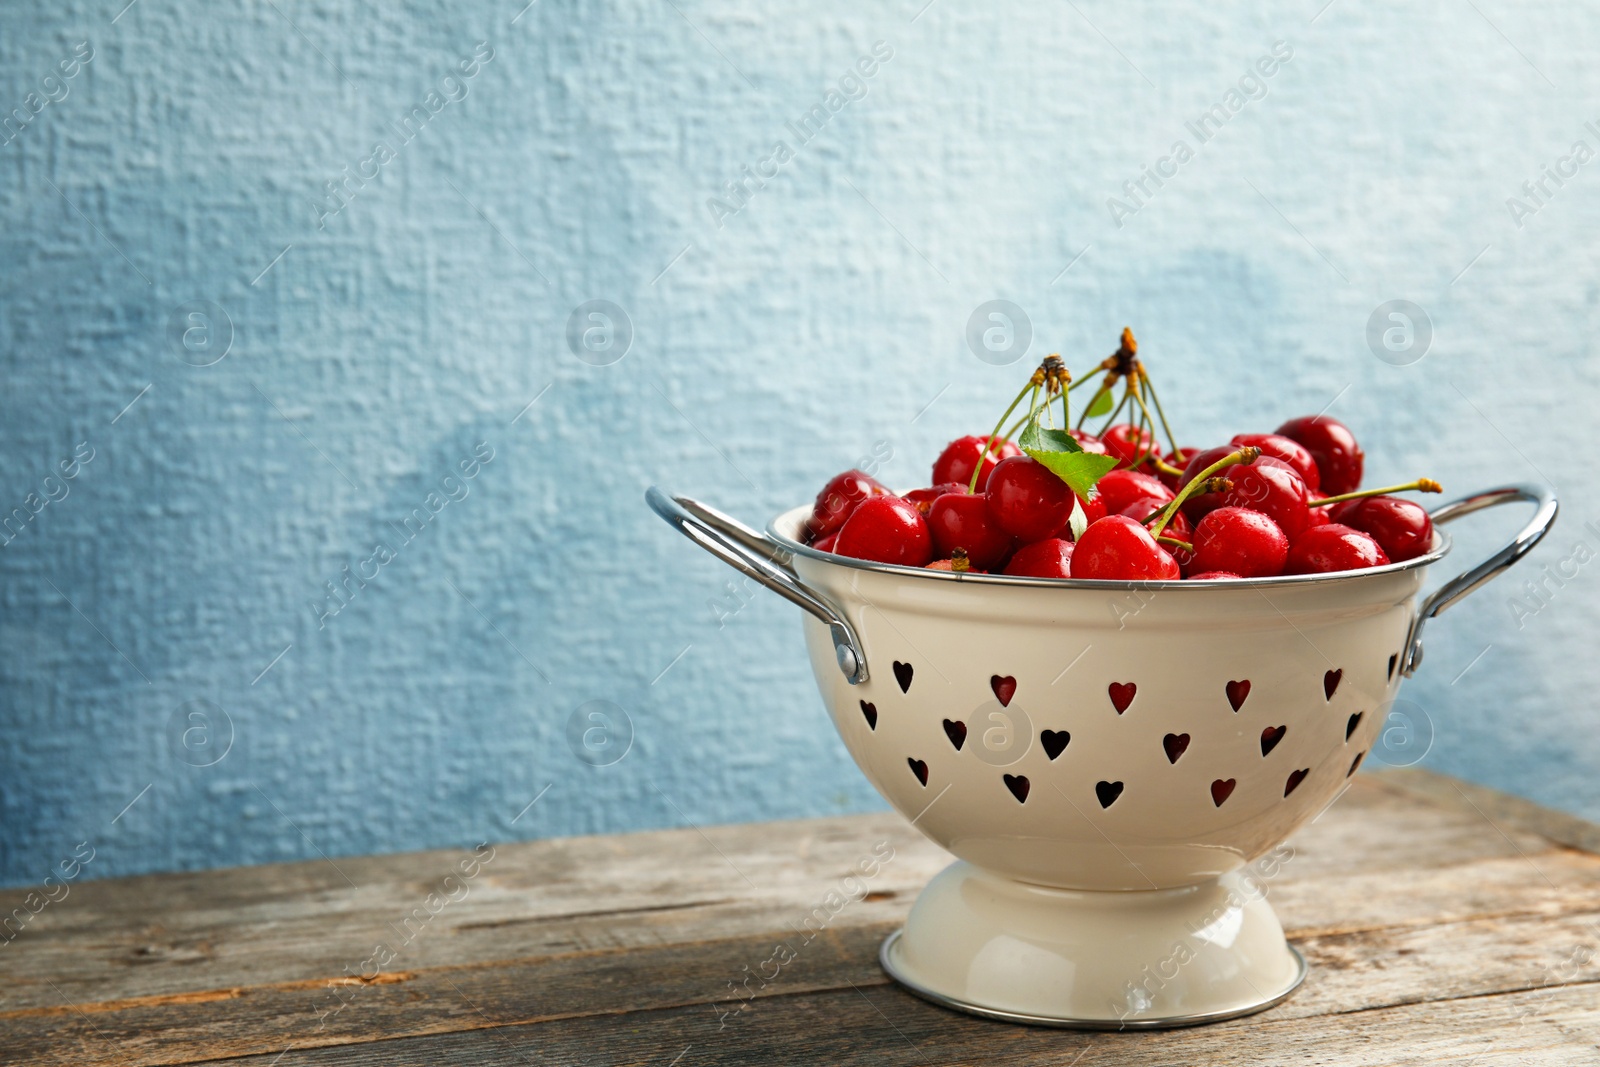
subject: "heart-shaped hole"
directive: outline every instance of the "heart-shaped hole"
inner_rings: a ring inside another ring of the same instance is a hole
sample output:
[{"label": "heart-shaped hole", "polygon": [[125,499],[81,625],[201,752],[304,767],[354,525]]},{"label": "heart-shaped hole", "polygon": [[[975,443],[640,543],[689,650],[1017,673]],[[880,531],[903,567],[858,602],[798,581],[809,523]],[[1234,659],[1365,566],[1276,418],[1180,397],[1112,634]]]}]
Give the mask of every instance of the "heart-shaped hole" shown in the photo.
[{"label": "heart-shaped hole", "polygon": [[1004,774],[1003,777],[1005,785],[1020,803],[1025,803],[1030,789],[1030,783],[1027,777]]},{"label": "heart-shaped hole", "polygon": [[1326,699],[1330,700],[1337,689],[1342,679],[1342,668],[1326,671],[1324,677],[1324,687]]},{"label": "heart-shaped hole", "polygon": [[1016,690],[1016,679],[1011,676],[993,675],[990,681],[991,687],[997,699],[1003,707],[1008,706]]},{"label": "heart-shaped hole", "polygon": [[1114,683],[1108,685],[1108,693],[1115,709],[1119,715],[1125,712],[1136,696],[1137,688],[1135,683]]},{"label": "heart-shaped hole", "polygon": [[1232,708],[1237,713],[1250,693],[1251,685],[1250,680],[1228,681],[1225,687],[1227,698]]},{"label": "heart-shaped hole", "polygon": [[1265,728],[1261,733],[1260,744],[1263,757],[1269,754],[1286,735],[1286,724],[1275,727]]},{"label": "heart-shaped hole", "polygon": [[1388,680],[1392,681],[1398,664],[1399,654],[1390,655],[1388,662],[1387,673]]},{"label": "heart-shaped hole", "polygon": [[1170,763],[1175,764],[1179,758],[1183,755],[1190,743],[1191,738],[1188,733],[1177,734],[1167,733],[1163,739],[1163,747]]},{"label": "heart-shaped hole", "polygon": [[1351,776],[1356,772],[1364,757],[1365,751],[1357,755],[1353,761],[1347,774],[1347,777]]},{"label": "heart-shaped hole", "polygon": [[1348,741],[1355,731],[1363,717],[1364,712],[1357,712],[1350,716],[1347,723],[1346,740]]},{"label": "heart-shaped hole", "polygon": [[875,730],[878,714],[875,704],[861,699],[860,704],[861,710],[870,729]]},{"label": "heart-shaped hole", "polygon": [[1219,807],[1230,797],[1236,786],[1236,779],[1224,779],[1213,780],[1210,790],[1215,806]]},{"label": "heart-shaped hole", "polygon": [[912,772],[922,785],[926,787],[928,780],[928,768],[925,761],[912,758],[908,758],[908,764]]},{"label": "heart-shaped hole", "polygon": [[967,735],[967,728],[964,722],[943,719],[943,729],[953,746],[957,751],[961,750]]},{"label": "heart-shaped hole", "polygon": [[1041,731],[1041,743],[1044,750],[1050,760],[1055,760],[1068,745],[1071,739],[1070,733],[1066,731],[1047,730]]},{"label": "heart-shaped hole", "polygon": [[893,670],[895,677],[903,693],[908,692],[913,678],[913,669],[912,664],[893,661]]},{"label": "heart-shaped hole", "polygon": [[1124,789],[1124,783],[1120,781],[1111,782],[1107,781],[1099,781],[1095,787],[1095,791],[1102,808],[1109,808],[1120,796]]},{"label": "heart-shaped hole", "polygon": [[1284,796],[1287,797],[1297,788],[1309,773],[1309,768],[1295,770],[1288,776],[1284,791]]}]

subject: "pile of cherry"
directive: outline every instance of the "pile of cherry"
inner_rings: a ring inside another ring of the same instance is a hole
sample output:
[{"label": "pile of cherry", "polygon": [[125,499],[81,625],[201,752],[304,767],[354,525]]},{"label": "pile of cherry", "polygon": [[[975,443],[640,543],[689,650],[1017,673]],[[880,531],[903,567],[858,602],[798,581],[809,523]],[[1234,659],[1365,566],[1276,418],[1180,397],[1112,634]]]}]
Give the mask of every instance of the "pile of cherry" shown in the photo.
[{"label": "pile of cherry", "polygon": [[930,486],[899,495],[857,469],[838,474],[820,491],[806,526],[806,539],[817,549],[866,560],[917,567],[1051,578],[1135,580],[1216,580],[1357,570],[1410,559],[1431,550],[1434,530],[1425,508],[1389,493],[1406,490],[1439,491],[1438,484],[1422,478],[1411,484],[1361,492],[1364,454],[1347,426],[1325,415],[1291,419],[1271,434],[1240,434],[1223,446],[1203,450],[1174,447],[1163,455],[1150,430],[1127,423],[1113,424],[1097,435],[1078,429],[1069,432],[1083,452],[1116,458],[1116,465],[1098,477],[1088,495],[1080,495],[1046,465],[997,435],[961,437],[948,445],[933,464]]}]

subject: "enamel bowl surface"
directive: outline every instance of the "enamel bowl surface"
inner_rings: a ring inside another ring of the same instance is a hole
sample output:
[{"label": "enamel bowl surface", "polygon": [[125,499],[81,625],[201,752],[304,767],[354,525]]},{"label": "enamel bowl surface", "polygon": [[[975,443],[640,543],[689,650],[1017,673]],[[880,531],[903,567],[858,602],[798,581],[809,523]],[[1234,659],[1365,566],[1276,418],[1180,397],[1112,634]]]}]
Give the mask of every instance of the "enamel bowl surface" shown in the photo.
[{"label": "enamel bowl surface", "polygon": [[[1158,1028],[1216,1021],[1262,1010],[1290,995],[1307,973],[1267,900],[1267,883],[1291,852],[1282,842],[1336,799],[1376,742],[1401,680],[1420,663],[1422,624],[1518,561],[1549,531],[1559,508],[1548,488],[1509,485],[1437,508],[1432,551],[1403,563],[1348,573],[1205,582],[1107,582],[961,574],[879,564],[818,552],[799,540],[809,507],[782,513],[763,534],[698,502],[651,488],[646,497],[658,514],[701,547],[802,608],[808,655],[829,714],[856,763],[882,795],[919,830],[960,858],[930,882],[879,954],[884,970],[913,993],[949,1007],[1009,1022],[1089,1028]],[[1417,602],[1425,574],[1451,547],[1441,524],[1510,501],[1537,504],[1535,517],[1500,551]]]},{"label": "enamel bowl surface", "polygon": [[978,867],[1031,884],[1065,889],[1138,891],[1196,885],[1236,870],[1281,842],[1338,796],[1375,740],[1402,677],[1399,669],[1425,570],[1450,547],[1441,531],[1431,553],[1407,563],[1345,575],[1209,583],[1127,583],[961,576],[845,561],[797,543],[803,508],[779,516],[768,532],[794,554],[791,564],[803,583],[831,601],[853,622],[872,670],[867,682],[851,686],[840,673],[828,627],[806,615],[805,630],[813,670],[832,719],[856,763],[889,802],[935,842]]}]

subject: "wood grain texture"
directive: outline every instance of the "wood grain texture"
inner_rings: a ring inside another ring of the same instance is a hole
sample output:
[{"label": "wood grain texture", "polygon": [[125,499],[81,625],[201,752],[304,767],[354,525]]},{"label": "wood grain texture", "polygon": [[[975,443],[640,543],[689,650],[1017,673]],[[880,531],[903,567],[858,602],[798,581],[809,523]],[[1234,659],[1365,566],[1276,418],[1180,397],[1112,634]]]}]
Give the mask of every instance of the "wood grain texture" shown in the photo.
[{"label": "wood grain texture", "polygon": [[[1284,1005],[1248,1020],[1156,1035],[1087,1035],[988,1024],[922,1003],[889,984],[876,963],[876,949],[947,855],[890,814],[502,845],[436,914],[422,904],[469,853],[438,852],[281,866],[85,883],[40,913],[0,953],[0,1062],[48,1064],[672,1063],[867,1062],[1137,1063],[1600,1063],[1600,857],[1582,849],[1587,826],[1516,800],[1415,771],[1360,776],[1341,801],[1299,835],[1267,892],[1313,969],[1305,986]],[[739,986],[782,940],[799,953],[771,984]],[[358,975],[380,941],[398,951],[373,979]],[[860,864],[890,854],[871,878]],[[831,908],[829,892],[862,898]]]}]

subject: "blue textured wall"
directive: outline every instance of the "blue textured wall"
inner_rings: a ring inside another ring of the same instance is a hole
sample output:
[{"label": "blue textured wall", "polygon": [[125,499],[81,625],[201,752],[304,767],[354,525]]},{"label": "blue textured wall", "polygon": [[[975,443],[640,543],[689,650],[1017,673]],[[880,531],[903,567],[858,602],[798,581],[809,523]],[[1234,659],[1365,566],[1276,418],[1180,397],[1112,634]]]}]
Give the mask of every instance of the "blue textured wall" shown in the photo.
[{"label": "blue textured wall", "polygon": [[[654,481],[756,520],[806,498],[832,472],[876,454],[888,481],[918,484],[943,441],[986,425],[1018,377],[977,360],[962,338],[973,309],[998,296],[1023,306],[1036,334],[1030,357],[1059,349],[1080,367],[1133,324],[1187,439],[1200,444],[1331,405],[1364,439],[1374,480],[1432,474],[1454,491],[1544,477],[1564,493],[1564,525],[1528,570],[1600,545],[1593,445],[1600,163],[1571,160],[1574,141],[1600,151],[1600,15],[1571,5],[1299,3],[1176,13],[1165,4],[732,3],[653,0],[368,4],[328,0],[105,0],[0,10],[0,108],[13,117],[0,153],[0,345],[6,368],[0,508],[39,511],[0,547],[0,883],[34,882],[87,839],[93,876],[573,833],[862,810],[878,803],[833,736],[808,677],[795,610],[772,597],[729,594],[726,572],[647,513],[640,495]],[[1501,581],[1435,625],[1424,672],[1407,687],[1439,768],[1600,817],[1593,707],[1599,566],[1571,563],[1577,575],[1516,612],[1521,579]],[[1368,316],[1391,298],[1421,304],[1435,329],[1425,359],[1395,367],[1368,348]],[[632,750],[609,767],[580,763],[566,733],[574,709],[598,699],[626,709]],[[566,341],[573,309],[593,299],[624,307],[634,335],[621,361],[579,360]],[[1185,126],[1225,96],[1279,40],[1291,57],[1204,144]],[[1194,153],[1161,188],[1123,192],[1182,139]],[[1461,533],[1463,560],[1511,529],[1509,514]],[[326,586],[348,568],[375,576],[335,613]],[[748,167],[774,174],[740,206],[725,187]],[[820,103],[829,121],[806,143],[788,126]],[[1572,176],[1524,194],[1546,164]],[[882,41],[872,76],[843,80]]]}]

